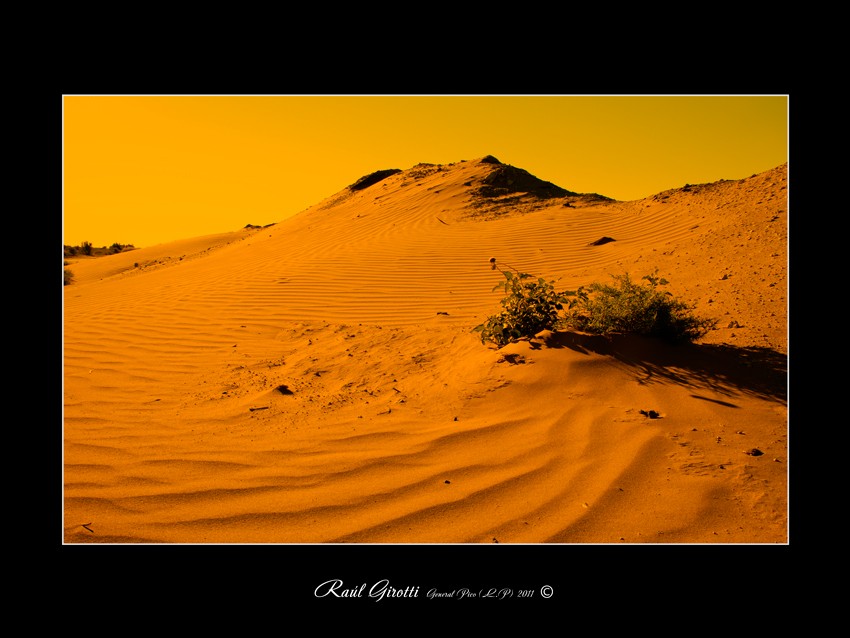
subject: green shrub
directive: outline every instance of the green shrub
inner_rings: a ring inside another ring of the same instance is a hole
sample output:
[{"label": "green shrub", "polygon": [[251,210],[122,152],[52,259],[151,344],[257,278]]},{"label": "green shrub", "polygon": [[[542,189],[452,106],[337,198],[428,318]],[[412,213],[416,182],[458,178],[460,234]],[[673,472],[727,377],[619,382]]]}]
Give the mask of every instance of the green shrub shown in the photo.
[{"label": "green shrub", "polygon": [[613,275],[614,285],[594,283],[574,291],[556,291],[554,282],[539,278],[533,281],[533,276],[510,267],[504,269],[496,266],[495,259],[491,259],[492,269],[498,269],[507,279],[493,289],[503,289],[507,295],[501,300],[502,311],[474,328],[480,335],[483,344],[490,341],[501,347],[522,337],[530,337],[545,329],[568,328],[594,334],[635,334],[656,337],[675,342],[698,340],[717,325],[717,320],[697,317],[692,312],[692,307],[673,298],[671,292],[658,290],[668,282],[656,274],[644,276],[647,285],[633,283],[628,274]]},{"label": "green shrub", "polygon": [[496,266],[495,259],[490,259],[494,269],[498,268],[506,278],[505,282],[497,285],[493,290],[503,289],[507,295],[500,301],[503,308],[501,314],[490,316],[485,322],[474,328],[480,335],[482,342],[492,341],[501,347],[523,336],[532,336],[545,329],[550,329],[554,327],[570,293],[560,293],[555,290],[553,282],[540,278],[535,281],[529,281],[533,276],[513,269],[507,270]]},{"label": "green shrub", "polygon": [[675,299],[669,291],[663,291],[658,288],[670,282],[658,277],[657,272],[652,275],[644,276],[645,285],[633,282],[627,273],[622,275],[613,275],[614,285],[595,283],[579,288],[570,303],[563,321],[564,326],[594,334],[635,334],[656,337],[676,342],[697,340],[717,326],[717,320],[697,317],[692,312],[692,307]]},{"label": "green shrub", "polygon": [[72,283],[73,277],[73,272],[66,268],[64,268],[63,275],[63,280],[64,284],[62,285],[66,286]]}]

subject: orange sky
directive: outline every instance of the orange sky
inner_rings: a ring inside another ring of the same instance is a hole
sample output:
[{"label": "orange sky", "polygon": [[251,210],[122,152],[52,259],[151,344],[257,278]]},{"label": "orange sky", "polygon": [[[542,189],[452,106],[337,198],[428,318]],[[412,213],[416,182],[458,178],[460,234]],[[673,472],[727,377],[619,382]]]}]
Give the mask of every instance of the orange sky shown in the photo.
[{"label": "orange sky", "polygon": [[280,221],[334,194],[367,173],[389,168],[407,169],[420,162],[443,164],[490,155],[564,188],[579,192],[594,192],[620,200],[638,199],[684,184],[743,178],[779,165],[788,159],[788,97],[784,95],[676,96],[428,95],[420,96],[190,96],[65,95],[63,99],[64,243],[76,245],[89,240],[95,247],[120,242],[138,247]]}]

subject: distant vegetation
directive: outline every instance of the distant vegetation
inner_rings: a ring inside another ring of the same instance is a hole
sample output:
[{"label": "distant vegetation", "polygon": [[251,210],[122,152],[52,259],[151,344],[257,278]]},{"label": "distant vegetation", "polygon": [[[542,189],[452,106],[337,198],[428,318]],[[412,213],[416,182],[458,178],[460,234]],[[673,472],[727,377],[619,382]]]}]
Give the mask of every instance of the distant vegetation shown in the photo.
[{"label": "distant vegetation", "polygon": [[84,241],[82,244],[74,246],[70,245],[64,245],[64,257],[87,256],[100,256],[114,254],[136,249],[132,244],[127,244],[113,243],[110,247],[104,246],[99,248],[95,247],[88,241]]},{"label": "distant vegetation", "polygon": [[[89,257],[96,257],[124,252],[136,249],[132,244],[127,244],[113,243],[110,247],[104,246],[99,248],[95,247],[88,241],[84,241],[79,245],[74,246],[70,245],[64,245],[64,258],[84,256]],[[69,262],[65,258],[63,261],[63,286],[70,285],[73,281],[74,276],[72,271],[67,268]]]},{"label": "distant vegetation", "polygon": [[507,279],[493,289],[503,289],[507,295],[501,300],[502,312],[491,316],[473,330],[480,333],[482,343],[490,341],[501,347],[522,337],[530,337],[545,329],[568,328],[594,334],[635,334],[656,337],[675,342],[692,342],[702,337],[717,325],[717,320],[698,317],[692,314],[692,307],[673,298],[672,294],[658,288],[669,283],[655,273],[641,278],[646,284],[634,283],[627,274],[613,276],[614,285],[596,283],[571,291],[555,291],[554,282],[522,273],[511,267],[500,268],[491,258],[492,269],[498,269]]}]

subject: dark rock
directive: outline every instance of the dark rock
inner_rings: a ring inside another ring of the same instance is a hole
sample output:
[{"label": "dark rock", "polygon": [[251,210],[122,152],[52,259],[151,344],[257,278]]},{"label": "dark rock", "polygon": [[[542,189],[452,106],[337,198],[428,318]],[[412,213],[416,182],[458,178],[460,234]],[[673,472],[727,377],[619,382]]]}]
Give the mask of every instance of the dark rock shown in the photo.
[{"label": "dark rock", "polygon": [[604,236],[599,239],[595,241],[588,244],[588,245],[593,246],[597,246],[606,244],[617,240],[607,236]]},{"label": "dark rock", "polygon": [[287,385],[281,384],[283,385],[279,385],[276,389],[277,391],[284,395],[294,395],[293,391],[289,389]]},{"label": "dark rock", "polygon": [[546,199],[571,195],[578,195],[549,182],[542,180],[522,169],[499,163],[499,167],[483,179],[484,186],[478,189],[478,194],[483,197],[497,197],[515,193],[526,193],[542,199]]}]

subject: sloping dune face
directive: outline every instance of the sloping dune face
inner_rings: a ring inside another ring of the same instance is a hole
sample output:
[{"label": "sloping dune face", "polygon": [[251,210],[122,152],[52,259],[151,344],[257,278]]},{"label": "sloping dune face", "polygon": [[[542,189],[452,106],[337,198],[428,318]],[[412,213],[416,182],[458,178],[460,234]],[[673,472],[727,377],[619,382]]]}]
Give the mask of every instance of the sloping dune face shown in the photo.
[{"label": "sloping dune face", "polygon": [[[787,166],[741,180],[686,186],[635,202],[618,202],[533,181],[489,157],[478,160],[383,171],[279,224],[73,263],[76,281],[64,290],[64,543],[787,543]],[[636,279],[658,268],[672,293],[719,321],[718,328],[697,344],[672,346],[646,339],[549,332],[497,349],[483,344],[471,329],[499,309],[501,273],[490,268],[490,257],[570,289],[628,271]]]}]

